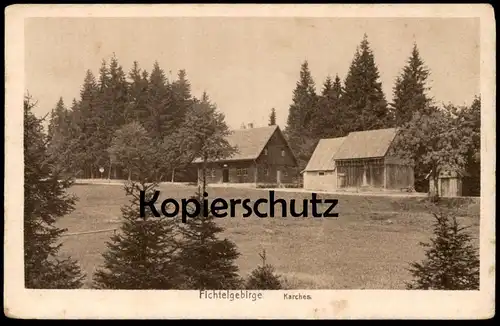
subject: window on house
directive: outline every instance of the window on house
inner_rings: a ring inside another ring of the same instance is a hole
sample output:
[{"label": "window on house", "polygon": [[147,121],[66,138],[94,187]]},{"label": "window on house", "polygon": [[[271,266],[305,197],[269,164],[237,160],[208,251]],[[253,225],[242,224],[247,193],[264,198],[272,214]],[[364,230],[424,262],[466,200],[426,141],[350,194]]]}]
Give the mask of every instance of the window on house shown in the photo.
[{"label": "window on house", "polygon": [[284,157],[285,155],[285,150],[282,150],[281,152],[281,156]]},{"label": "window on house", "polygon": [[322,176],[326,173],[323,172],[319,172],[319,175]]},{"label": "window on house", "polygon": [[264,150],[264,155],[268,155],[268,150],[266,147]]},{"label": "window on house", "polygon": [[284,170],[283,173],[284,176],[288,176],[288,171],[286,170]]},{"label": "window on house", "polygon": [[214,177],[216,176],[216,169],[215,168],[211,170],[211,176]]},{"label": "window on house", "polygon": [[242,170],[243,174],[242,172],[243,176],[248,176],[248,172],[247,168],[242,169],[243,171]]},{"label": "window on house", "polygon": [[269,170],[270,169],[266,168],[264,170],[264,175],[268,176],[269,174]]},{"label": "window on house", "polygon": [[237,176],[241,176],[241,169],[238,168],[237,171]]}]

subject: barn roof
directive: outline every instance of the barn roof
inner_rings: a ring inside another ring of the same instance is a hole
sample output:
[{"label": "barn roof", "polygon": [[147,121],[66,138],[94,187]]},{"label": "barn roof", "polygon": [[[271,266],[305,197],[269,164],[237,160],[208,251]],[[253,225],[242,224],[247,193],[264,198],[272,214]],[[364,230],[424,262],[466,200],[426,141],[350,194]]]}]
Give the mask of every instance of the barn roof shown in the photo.
[{"label": "barn roof", "polygon": [[[227,140],[230,145],[237,147],[237,152],[230,157],[220,161],[253,160],[258,158],[265,147],[276,130],[277,130],[281,133],[279,126],[275,125],[271,126],[253,128],[233,130],[231,134],[226,137]],[[200,163],[201,159],[197,158],[192,163]]]},{"label": "barn roof", "polygon": [[334,156],[339,149],[346,138],[347,137],[341,137],[335,138],[321,139],[318,143],[304,171],[326,171],[334,169]]},{"label": "barn roof", "polygon": [[382,129],[365,131],[350,132],[335,155],[335,160],[370,158],[384,157],[396,135],[396,128],[390,128],[386,129]]}]

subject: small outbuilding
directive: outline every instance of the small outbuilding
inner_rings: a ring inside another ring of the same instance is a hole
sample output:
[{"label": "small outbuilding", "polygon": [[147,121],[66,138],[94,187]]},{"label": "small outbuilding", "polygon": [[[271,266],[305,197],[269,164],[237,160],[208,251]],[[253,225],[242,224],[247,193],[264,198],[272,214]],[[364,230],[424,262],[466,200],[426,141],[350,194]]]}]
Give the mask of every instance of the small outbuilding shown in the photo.
[{"label": "small outbuilding", "polygon": [[[463,179],[469,176],[465,171],[454,170],[448,169],[440,172],[438,178],[438,193],[440,197],[458,197],[463,196]],[[433,178],[430,176],[431,172],[426,176],[429,180],[429,191],[431,194],[435,194],[435,187]]]},{"label": "small outbuilding", "polygon": [[320,190],[324,191],[335,190],[337,187],[337,177],[334,156],[345,139],[345,137],[336,138],[321,139],[318,143],[305,169],[302,171],[304,183],[304,188],[310,190]]}]

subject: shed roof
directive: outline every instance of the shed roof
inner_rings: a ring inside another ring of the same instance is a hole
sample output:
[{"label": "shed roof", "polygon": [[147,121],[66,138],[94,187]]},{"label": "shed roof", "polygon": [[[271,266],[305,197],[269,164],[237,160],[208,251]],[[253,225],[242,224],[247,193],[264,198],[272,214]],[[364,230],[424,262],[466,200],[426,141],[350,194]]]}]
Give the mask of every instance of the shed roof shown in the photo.
[{"label": "shed roof", "polygon": [[326,171],[334,169],[334,156],[341,146],[346,137],[335,138],[321,139],[318,143],[304,171]]},{"label": "shed roof", "polygon": [[[231,156],[221,161],[253,160],[258,158],[266,145],[275,131],[281,132],[277,125],[253,128],[233,130],[231,134],[226,137],[226,139],[231,146],[235,146],[237,148],[237,152]],[[197,158],[192,163],[200,163],[201,159]]]},{"label": "shed roof", "polygon": [[359,159],[364,158],[376,158],[385,156],[391,144],[395,137],[397,132],[397,128],[386,128],[388,129],[383,129],[364,131],[352,132],[347,135],[341,146],[335,155],[335,160]]}]

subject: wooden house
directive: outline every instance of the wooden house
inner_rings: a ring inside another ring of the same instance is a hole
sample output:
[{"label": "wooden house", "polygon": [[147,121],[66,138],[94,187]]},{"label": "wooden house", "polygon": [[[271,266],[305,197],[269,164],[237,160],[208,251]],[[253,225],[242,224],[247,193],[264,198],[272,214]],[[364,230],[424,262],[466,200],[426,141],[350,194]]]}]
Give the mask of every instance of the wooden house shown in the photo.
[{"label": "wooden house", "polygon": [[318,143],[304,171],[302,171],[304,183],[304,188],[310,190],[320,190],[325,191],[334,190],[338,187],[334,156],[342,144],[346,137],[339,138],[321,139]]},{"label": "wooden house", "polygon": [[[465,171],[451,170],[447,169],[440,172],[438,178],[438,193],[440,197],[458,197],[463,196],[463,180],[469,176]],[[434,195],[436,190],[435,191],[434,181],[432,177],[430,177],[430,173],[426,176],[429,180],[429,192]]]},{"label": "wooden house", "polygon": [[[275,125],[266,127],[252,128],[235,130],[226,138],[229,144],[236,147],[236,153],[229,157],[222,160],[211,161],[206,163],[206,179],[207,183],[244,183],[256,185],[257,184],[276,184],[293,183],[297,177],[297,161],[279,127]],[[198,179],[201,180],[202,176],[202,163],[200,159],[196,159],[193,163],[198,167]]]},{"label": "wooden house", "polygon": [[363,188],[384,190],[409,188],[414,186],[414,172],[412,167],[396,157],[389,155],[390,150],[397,133],[395,128],[353,132],[343,138],[329,139],[320,141],[311,158],[311,165],[304,170],[304,182],[310,190],[335,190],[352,188],[356,189]]}]

